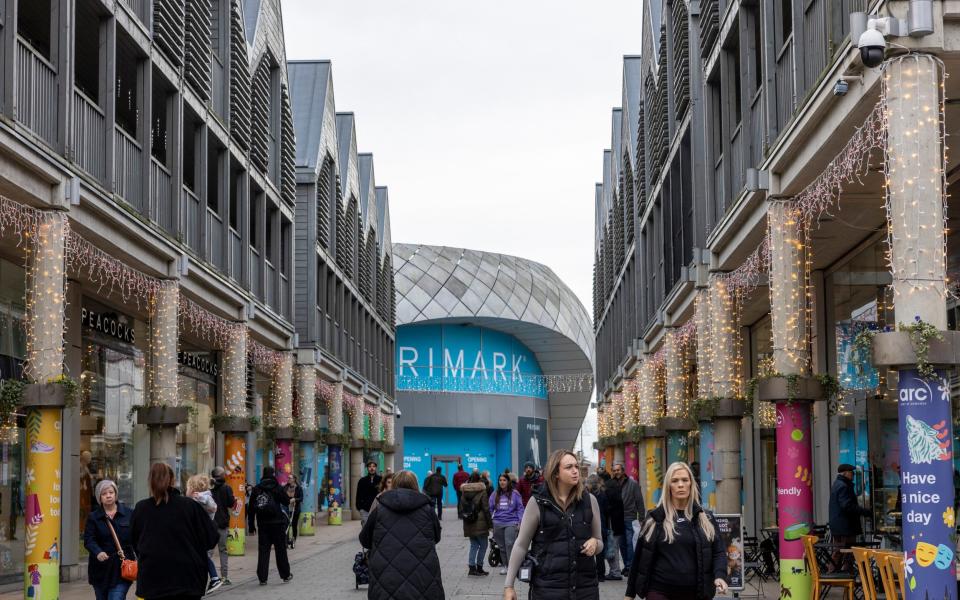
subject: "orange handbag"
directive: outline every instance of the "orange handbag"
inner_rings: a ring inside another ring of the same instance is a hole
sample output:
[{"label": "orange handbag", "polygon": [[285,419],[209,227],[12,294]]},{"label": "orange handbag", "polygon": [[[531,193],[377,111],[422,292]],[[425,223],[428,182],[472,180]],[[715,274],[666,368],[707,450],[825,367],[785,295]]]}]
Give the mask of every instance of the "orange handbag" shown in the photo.
[{"label": "orange handbag", "polygon": [[121,560],[121,578],[127,581],[134,582],[137,580],[138,572],[138,564],[136,560],[130,560],[126,559],[121,545],[113,527],[109,517],[107,517],[107,523],[117,548],[118,554]]}]

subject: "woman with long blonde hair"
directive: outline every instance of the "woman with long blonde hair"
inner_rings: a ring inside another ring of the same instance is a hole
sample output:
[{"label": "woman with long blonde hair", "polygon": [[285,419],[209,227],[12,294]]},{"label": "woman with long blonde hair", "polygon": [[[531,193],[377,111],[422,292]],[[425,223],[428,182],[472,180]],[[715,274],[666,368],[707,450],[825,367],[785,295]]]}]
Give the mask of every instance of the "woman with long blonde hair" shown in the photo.
[{"label": "woman with long blonde hair", "polygon": [[683,462],[675,462],[668,467],[664,477],[662,492],[658,505],[648,513],[638,538],[625,596],[626,600],[632,600],[637,596],[650,600],[709,600],[719,592],[726,592],[726,552],[712,514],[702,508],[699,501],[699,491],[689,466]]},{"label": "woman with long blonde hair", "polygon": [[568,450],[556,450],[549,456],[544,473],[544,486],[535,490],[524,510],[517,539],[511,552],[504,592],[504,600],[516,600],[514,581],[524,564],[523,572],[529,571],[530,596],[531,600],[599,600],[599,591],[595,557],[603,548],[600,514],[597,499],[589,492],[585,492],[577,456]]}]

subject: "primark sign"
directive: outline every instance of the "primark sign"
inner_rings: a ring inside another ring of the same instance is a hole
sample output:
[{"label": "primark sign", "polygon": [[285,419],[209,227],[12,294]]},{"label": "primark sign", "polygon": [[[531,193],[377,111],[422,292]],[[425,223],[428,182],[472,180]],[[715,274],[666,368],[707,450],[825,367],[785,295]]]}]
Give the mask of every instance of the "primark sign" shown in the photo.
[{"label": "primark sign", "polygon": [[538,363],[532,352],[511,335],[489,329],[467,325],[405,325],[397,328],[397,389],[409,391],[430,391],[508,395],[547,398],[546,386]]}]

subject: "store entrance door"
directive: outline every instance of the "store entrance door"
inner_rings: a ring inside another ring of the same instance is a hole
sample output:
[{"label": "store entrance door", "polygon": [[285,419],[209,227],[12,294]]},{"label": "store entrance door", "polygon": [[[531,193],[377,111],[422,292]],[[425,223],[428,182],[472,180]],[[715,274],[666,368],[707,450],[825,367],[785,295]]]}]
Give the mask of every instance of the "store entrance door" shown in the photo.
[{"label": "store entrance door", "polygon": [[432,473],[439,467],[446,480],[448,485],[444,490],[444,506],[452,506],[456,504],[456,495],[453,486],[453,477],[457,470],[457,465],[461,463],[461,457],[456,455],[434,455],[432,458]]}]

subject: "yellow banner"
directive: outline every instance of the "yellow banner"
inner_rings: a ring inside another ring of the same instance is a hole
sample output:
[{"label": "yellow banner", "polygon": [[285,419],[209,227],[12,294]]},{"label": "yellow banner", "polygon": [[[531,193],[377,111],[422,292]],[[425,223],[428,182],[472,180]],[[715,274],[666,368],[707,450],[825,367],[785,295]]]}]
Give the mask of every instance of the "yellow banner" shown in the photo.
[{"label": "yellow banner", "polygon": [[61,408],[30,408],[26,416],[26,469],[24,482],[25,486],[25,599],[30,600],[57,600],[59,596],[59,572],[61,543],[59,536],[61,525]]}]

